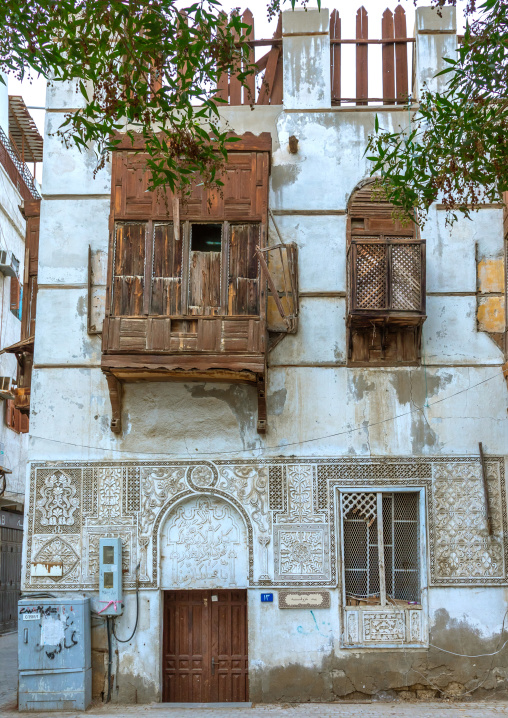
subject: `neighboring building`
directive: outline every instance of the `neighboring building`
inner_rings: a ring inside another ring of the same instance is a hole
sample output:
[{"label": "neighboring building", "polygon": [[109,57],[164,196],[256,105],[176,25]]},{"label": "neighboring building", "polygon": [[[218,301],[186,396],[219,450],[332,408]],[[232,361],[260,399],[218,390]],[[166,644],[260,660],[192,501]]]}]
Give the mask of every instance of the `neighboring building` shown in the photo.
[{"label": "neighboring building", "polygon": [[[339,102],[340,43],[331,44],[328,9],[282,13],[282,29],[261,65],[266,69],[264,85],[253,110],[232,77],[223,120],[241,139],[231,147],[224,190],[216,195],[200,186],[184,201],[147,192],[143,158],[125,141],[93,179],[94,156],[64,147],[55,135],[64,111],[77,106],[75,88],[52,83],[47,98],[38,296],[31,398],[28,508],[24,553],[23,591],[98,595],[100,537],[121,537],[125,613],[115,620],[110,687],[114,701],[323,701],[374,696],[426,697],[506,689],[507,653],[492,654],[501,646],[508,583],[506,472],[508,394],[502,366],[506,363],[505,244],[502,206],[484,206],[471,220],[446,226],[444,207],[434,206],[422,231],[394,220],[391,207],[372,196],[368,162],[363,153],[377,113],[384,128],[408,125],[406,43],[388,43],[384,51],[385,105],[369,105],[366,74],[357,75],[357,103]],[[416,10],[414,93],[435,76],[457,45],[454,8]],[[106,623],[97,620],[92,628],[94,694],[108,696]],[[390,37],[406,38],[405,20],[399,6]],[[357,43],[358,66],[366,68],[367,43]],[[359,38],[366,39],[366,13],[359,11]],[[332,16],[332,39],[341,38],[336,14]]]},{"label": "neighboring building", "polygon": [[16,629],[17,615],[17,603],[20,592],[22,535],[29,420],[27,407],[19,408],[18,392],[19,366],[15,356],[7,348],[25,338],[23,330],[23,285],[25,268],[27,227],[35,222],[32,218],[27,221],[27,213],[38,213],[40,197],[25,161],[35,162],[42,161],[42,139],[21,97],[8,96],[7,85],[0,85],[0,355],[0,395],[3,417],[0,427],[0,632]]}]

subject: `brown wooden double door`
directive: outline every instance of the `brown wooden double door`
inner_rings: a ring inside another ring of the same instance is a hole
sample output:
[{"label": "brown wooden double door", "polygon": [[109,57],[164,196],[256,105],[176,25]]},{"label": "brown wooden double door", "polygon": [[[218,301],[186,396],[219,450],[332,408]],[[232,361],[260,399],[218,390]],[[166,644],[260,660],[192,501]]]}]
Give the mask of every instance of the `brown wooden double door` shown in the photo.
[{"label": "brown wooden double door", "polygon": [[164,593],[163,676],[163,702],[239,702],[248,701],[247,590],[198,590],[192,591],[168,591]]}]

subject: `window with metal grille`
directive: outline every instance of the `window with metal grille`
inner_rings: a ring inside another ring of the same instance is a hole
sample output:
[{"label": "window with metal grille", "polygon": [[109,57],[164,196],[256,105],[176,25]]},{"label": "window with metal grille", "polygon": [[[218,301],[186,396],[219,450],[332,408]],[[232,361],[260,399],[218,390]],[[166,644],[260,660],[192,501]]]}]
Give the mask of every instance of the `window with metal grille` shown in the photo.
[{"label": "window with metal grille", "polygon": [[420,603],[419,522],[419,494],[415,492],[372,493],[342,493],[343,549],[344,581],[347,605],[360,605],[401,603]]}]

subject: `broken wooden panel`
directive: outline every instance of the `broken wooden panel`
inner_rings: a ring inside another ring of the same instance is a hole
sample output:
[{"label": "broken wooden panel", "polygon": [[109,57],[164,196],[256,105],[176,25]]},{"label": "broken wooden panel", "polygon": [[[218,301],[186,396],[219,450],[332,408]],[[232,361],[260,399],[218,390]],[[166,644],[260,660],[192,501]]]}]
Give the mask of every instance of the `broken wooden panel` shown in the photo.
[{"label": "broken wooden panel", "polygon": [[259,263],[256,252],[256,248],[260,241],[260,226],[256,224],[234,224],[230,225],[229,254],[228,299],[228,315],[259,315]]},{"label": "broken wooden panel", "polygon": [[113,265],[113,285],[111,313],[116,316],[139,316],[143,314],[143,301],[145,262],[145,243],[146,223],[117,223],[115,230]]},{"label": "broken wooden panel", "polygon": [[8,427],[17,433],[28,433],[29,429],[29,415],[16,408],[14,400],[7,400],[6,403],[5,418],[5,422]]},{"label": "broken wooden panel", "polygon": [[221,270],[222,248],[222,225],[212,224],[192,224],[190,239],[189,278],[189,291],[188,310],[191,315],[215,315],[220,313],[221,305]]},{"label": "broken wooden panel", "polygon": [[153,255],[150,315],[177,315],[182,313],[182,278],[183,256],[183,241],[177,237],[181,236],[181,232],[175,233],[174,223],[155,223],[153,227]]},{"label": "broken wooden panel", "polygon": [[92,250],[89,245],[88,278],[88,307],[87,330],[89,334],[97,334],[101,333],[106,309],[107,267],[108,257],[107,252],[100,250]]},{"label": "broken wooden panel", "polygon": [[265,252],[268,270],[273,282],[273,292],[271,286],[267,301],[267,327],[269,331],[274,332],[295,333],[297,329],[297,321],[299,308],[297,246],[294,242],[272,246]]}]

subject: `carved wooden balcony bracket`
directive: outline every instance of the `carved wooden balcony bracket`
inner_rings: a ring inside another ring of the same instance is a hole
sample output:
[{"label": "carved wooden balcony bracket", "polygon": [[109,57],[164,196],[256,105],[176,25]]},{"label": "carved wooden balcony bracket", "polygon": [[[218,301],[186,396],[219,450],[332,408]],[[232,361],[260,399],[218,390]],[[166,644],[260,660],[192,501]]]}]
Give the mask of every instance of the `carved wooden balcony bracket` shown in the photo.
[{"label": "carved wooden balcony bracket", "polygon": [[265,374],[257,374],[257,386],[258,408],[257,433],[261,434],[265,434],[267,429],[267,420],[266,397]]},{"label": "carved wooden balcony bracket", "polygon": [[122,407],[123,389],[122,382],[110,372],[105,372],[108,385],[109,392],[112,411],[112,415],[110,427],[112,432],[118,434],[122,432],[122,424],[121,420],[122,412]]}]

